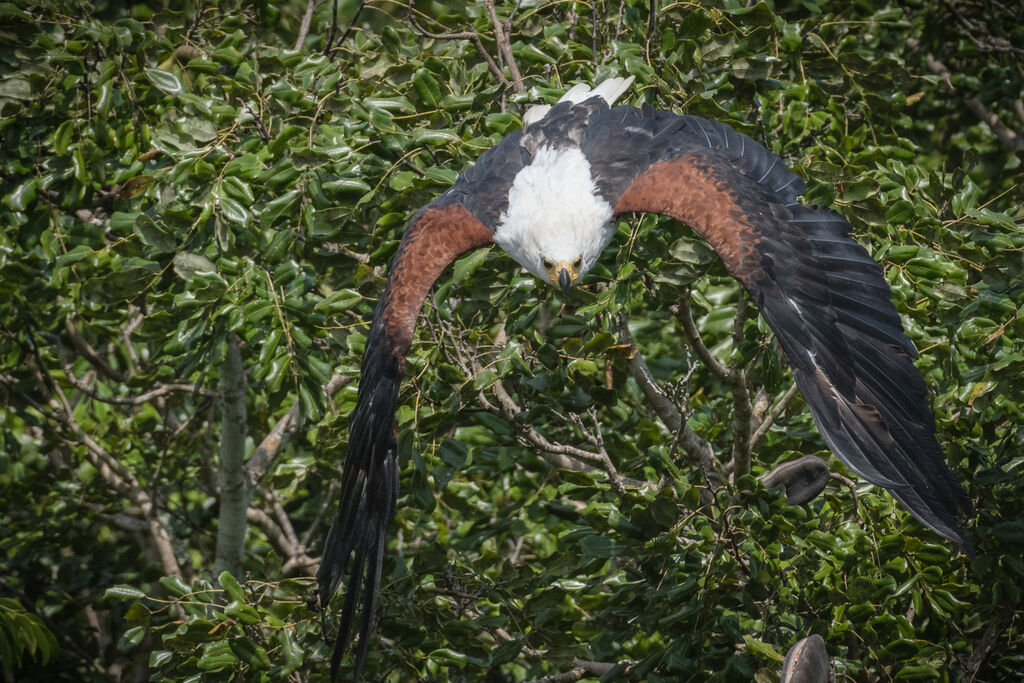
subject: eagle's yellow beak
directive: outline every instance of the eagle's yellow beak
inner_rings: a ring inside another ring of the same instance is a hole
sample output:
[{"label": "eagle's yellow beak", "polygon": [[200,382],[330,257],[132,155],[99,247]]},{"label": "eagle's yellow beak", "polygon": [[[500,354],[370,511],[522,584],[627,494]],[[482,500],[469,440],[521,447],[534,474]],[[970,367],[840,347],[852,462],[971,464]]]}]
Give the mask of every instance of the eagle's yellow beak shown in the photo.
[{"label": "eagle's yellow beak", "polygon": [[577,257],[572,263],[566,262],[561,262],[555,263],[545,258],[542,263],[550,281],[560,287],[563,292],[567,292],[580,275],[580,269],[582,265],[582,257]]}]

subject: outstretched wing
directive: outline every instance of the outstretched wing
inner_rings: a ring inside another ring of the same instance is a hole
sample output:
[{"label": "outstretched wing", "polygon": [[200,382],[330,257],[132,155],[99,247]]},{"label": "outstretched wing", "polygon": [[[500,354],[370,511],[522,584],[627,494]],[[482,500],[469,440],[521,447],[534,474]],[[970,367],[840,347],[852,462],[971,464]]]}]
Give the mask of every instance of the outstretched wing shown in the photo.
[{"label": "outstretched wing", "polygon": [[934,419],[926,402],[927,389],[912,360],[918,355],[903,330],[880,267],[850,235],[851,225],[834,211],[795,202],[806,186],[778,157],[724,124],[647,108],[616,107],[591,117],[581,142],[601,193],[614,205],[616,215],[647,211],[670,216],[698,230],[718,252],[730,272],[745,286],[778,339],[793,368],[795,379],[827,444],[840,459],[863,478],[888,490],[922,522],[969,553],[970,547],[956,516],[970,507],[964,490],[949,470],[934,434]]},{"label": "outstretched wing", "polygon": [[325,607],[342,580],[347,589],[331,665],[331,677],[333,681],[352,634],[352,626],[357,604],[362,597],[362,617],[353,678],[359,680],[365,662],[381,574],[387,526],[393,516],[398,493],[398,470],[394,419],[405,358],[412,341],[416,319],[429,290],[448,264],[462,253],[491,242],[494,223],[505,206],[508,185],[527,159],[515,134],[484,154],[451,188],[413,217],[392,263],[387,283],[375,312],[362,363],[356,407],[349,416],[349,445],[343,469],[339,509],[326,541],[317,577],[319,603]]}]

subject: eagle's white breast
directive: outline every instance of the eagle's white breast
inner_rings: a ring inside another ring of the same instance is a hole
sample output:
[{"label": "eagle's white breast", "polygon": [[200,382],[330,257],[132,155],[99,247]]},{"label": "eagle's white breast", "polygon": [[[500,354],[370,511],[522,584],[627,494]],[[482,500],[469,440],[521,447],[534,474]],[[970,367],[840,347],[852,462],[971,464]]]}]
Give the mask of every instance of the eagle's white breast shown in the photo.
[{"label": "eagle's white breast", "polygon": [[510,189],[507,209],[500,217],[493,239],[501,248],[530,272],[543,280],[547,278],[540,261],[545,258],[555,263],[564,262],[569,263],[582,256],[581,276],[592,267],[615,231],[611,221],[613,213],[612,206],[600,196],[592,176],[589,162],[579,148],[570,146],[566,148],[543,147],[538,149],[533,161],[516,175]]}]

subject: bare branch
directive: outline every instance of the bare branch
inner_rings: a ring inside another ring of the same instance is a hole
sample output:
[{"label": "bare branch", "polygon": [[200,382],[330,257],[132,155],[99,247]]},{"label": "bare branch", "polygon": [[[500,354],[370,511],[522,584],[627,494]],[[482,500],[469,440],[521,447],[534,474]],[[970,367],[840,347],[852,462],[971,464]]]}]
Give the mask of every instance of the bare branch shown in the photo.
[{"label": "bare branch", "polygon": [[[621,495],[625,493],[624,480],[618,473],[603,445],[603,438],[583,427],[584,437],[596,445],[593,451],[550,441],[534,427],[514,418],[522,411],[505,388],[499,379],[489,388],[498,403],[497,407],[489,401],[481,390],[478,395],[482,405],[489,411],[505,419],[524,443],[536,449],[542,458],[554,466],[569,469],[595,469],[604,472],[614,491]],[[484,370],[473,354],[463,354],[462,345],[450,334],[451,346],[459,357],[458,362],[476,374]],[[496,337],[494,346],[495,352],[499,351],[508,340],[503,327]],[[645,486],[646,482],[627,480],[630,485]],[[580,463],[583,467],[565,462],[564,457]]]},{"label": "bare branch", "polygon": [[315,535],[318,534],[320,526],[325,518],[328,511],[335,508],[340,483],[337,478],[333,478],[330,482],[324,501],[301,539],[301,543],[304,548],[309,548]]},{"label": "bare branch", "polygon": [[610,663],[591,661],[573,658],[572,662],[573,668],[563,673],[553,674],[529,681],[526,683],[567,683],[580,680],[584,678],[604,676],[620,664],[624,663],[631,666],[636,662],[630,660],[620,663]]},{"label": "bare branch", "polygon": [[308,34],[315,7],[317,3],[316,0],[308,0],[306,9],[302,19],[294,48],[296,51],[301,50]]},{"label": "bare branch", "polygon": [[[133,501],[141,509],[160,558],[164,573],[169,576],[182,576],[181,570],[174,552],[169,531],[160,518],[154,499],[143,488],[135,475],[124,467],[84,431],[74,418],[74,412],[59,385],[53,384],[56,398],[50,400],[50,405],[55,411],[55,419],[69,429],[86,448],[86,454],[102,478],[123,496]],[[64,439],[70,444],[75,443],[68,439]]]},{"label": "bare branch", "polygon": [[267,537],[273,543],[289,558],[294,557],[297,553],[297,547],[291,541],[277,522],[268,514],[258,507],[250,505],[246,511],[246,520],[260,529]]},{"label": "bare branch", "polygon": [[[685,423],[683,415],[658,384],[651,373],[642,355],[638,351],[627,363],[631,375],[638,384],[653,409],[667,428],[677,436],[680,444],[691,460],[700,465],[711,487],[716,488],[722,484],[722,468],[715,457],[710,442],[697,435],[689,425]],[[635,342],[628,328],[628,318],[621,312],[617,317],[619,334],[623,342],[635,347]]]},{"label": "bare branch", "polygon": [[[96,400],[113,405],[140,405],[167,394],[178,392],[187,392],[209,397],[217,397],[216,392],[198,387],[192,384],[157,384],[156,388],[135,397],[113,397],[103,396],[75,376],[71,361],[67,357],[63,344],[59,336],[44,332],[39,333],[54,342],[57,348],[58,357],[65,375],[70,382],[81,392]],[[78,347],[80,351],[97,369],[101,369],[89,355],[97,353],[86,345],[87,352]],[[123,383],[128,381],[128,377],[119,379],[108,372],[102,372],[116,381]],[[96,360],[103,361],[97,355]]]},{"label": "bare branch", "polygon": [[[1014,152],[1024,149],[1024,141],[1018,133],[1005,125],[996,113],[990,110],[976,97],[972,97],[966,100],[966,105],[980,120],[984,122],[1005,147]],[[930,53],[925,56],[929,69],[943,79],[951,90],[956,89],[952,82],[950,70]]]},{"label": "bare branch", "polygon": [[[300,425],[300,403],[297,399],[286,414],[282,416],[271,430],[264,438],[250,457],[244,468],[249,482],[254,485],[261,479],[276,458],[284,444],[298,429]],[[342,388],[352,381],[352,377],[335,373],[325,387],[326,397],[330,400]]]},{"label": "bare branch", "polygon": [[129,381],[129,376],[125,373],[115,369],[107,363],[105,359],[96,352],[81,335],[69,317],[65,322],[65,329],[76,350],[83,356],[100,372],[112,380],[123,383]]},{"label": "bare branch", "polygon": [[494,5],[493,0],[485,0],[484,3],[491,17],[494,28],[495,38],[497,45],[507,64],[512,78],[512,87],[518,93],[525,93],[526,89],[522,81],[522,76],[519,70],[513,54],[508,34],[507,34],[505,25],[499,20]]},{"label": "bare branch", "polygon": [[773,407],[765,418],[750,437],[750,450],[754,449],[778,417],[785,409],[789,402],[797,392],[797,387],[795,381],[787,390]]},{"label": "bare branch", "polygon": [[484,60],[493,76],[503,85],[509,86],[510,84],[504,74],[484,47],[479,35],[475,30],[462,32],[438,34],[430,32],[419,25],[413,14],[413,0],[410,0],[408,15],[409,21],[414,30],[422,36],[428,38],[440,40],[472,40],[478,52]]},{"label": "bare branch", "polygon": [[684,334],[689,344],[694,350],[701,361],[718,377],[723,381],[728,382],[734,381],[731,371],[717,360],[704,343],[693,319],[688,296],[683,296],[678,304],[670,307],[670,311],[682,324]]},{"label": "bare branch", "polygon": [[965,679],[970,683],[974,681],[980,669],[991,650],[995,647],[1000,636],[1013,621],[1016,613],[1022,604],[1020,601],[1006,604],[989,625],[982,636],[973,649],[971,655],[964,668]]}]

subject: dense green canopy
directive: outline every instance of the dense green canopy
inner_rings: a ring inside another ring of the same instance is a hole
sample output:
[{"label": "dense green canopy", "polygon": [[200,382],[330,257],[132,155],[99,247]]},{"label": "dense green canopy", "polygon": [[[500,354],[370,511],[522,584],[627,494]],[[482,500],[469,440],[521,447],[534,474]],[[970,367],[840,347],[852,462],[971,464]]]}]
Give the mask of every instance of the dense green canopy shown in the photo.
[{"label": "dense green canopy", "polygon": [[[0,663],[6,680],[325,680],[334,626],[307,603],[336,492],[369,320],[406,222],[487,148],[518,127],[529,103],[552,102],[572,83],[634,74],[627,101],[722,120],[778,153],[809,185],[806,200],[840,210],[884,270],[933,398],[939,440],[977,508],[967,530],[978,552],[973,562],[917,522],[885,492],[860,484],[826,449],[766,326],[710,248],[685,226],[653,215],[623,223],[599,266],[567,297],[527,275],[494,246],[463,257],[429,297],[412,347],[398,415],[401,487],[366,674],[391,680],[527,680],[575,672],[584,680],[775,680],[788,647],[811,633],[823,636],[838,680],[1007,680],[1024,667],[1021,606],[1024,577],[1024,169],[1024,9],[994,0],[946,2],[572,0],[477,3],[377,0],[304,3],[16,3],[0,3]],[[824,457],[834,475],[821,497],[795,507],[755,477],[807,453]]]}]

